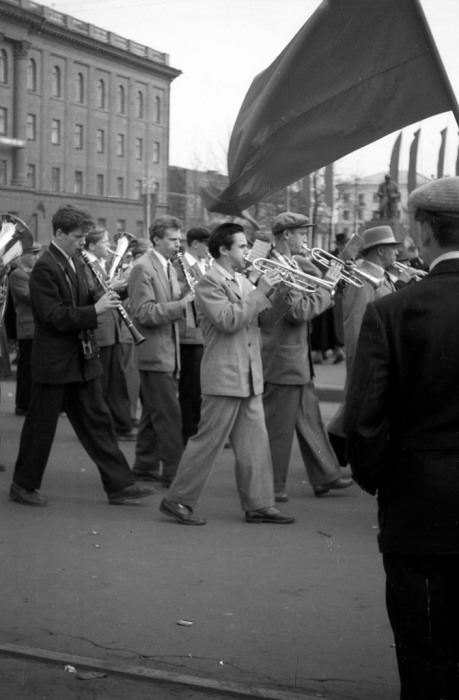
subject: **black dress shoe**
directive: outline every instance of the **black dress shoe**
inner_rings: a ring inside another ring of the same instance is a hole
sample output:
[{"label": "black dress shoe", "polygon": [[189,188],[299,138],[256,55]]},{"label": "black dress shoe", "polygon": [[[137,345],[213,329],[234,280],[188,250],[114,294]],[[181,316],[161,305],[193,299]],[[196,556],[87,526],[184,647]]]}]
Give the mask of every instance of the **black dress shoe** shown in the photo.
[{"label": "black dress shoe", "polygon": [[284,524],[289,524],[295,522],[295,517],[281,513],[278,509],[272,506],[271,507],[248,511],[245,514],[245,519],[247,523],[261,523]]},{"label": "black dress shoe", "polygon": [[153,487],[141,486],[134,484],[115,492],[108,493],[108,499],[110,504],[115,505],[122,505],[131,501],[135,501],[152,495],[156,492]]},{"label": "black dress shoe", "polygon": [[164,498],[161,503],[159,509],[162,513],[174,519],[181,524],[188,525],[205,525],[206,521],[204,518],[200,518],[194,515],[192,509],[185,505]]},{"label": "black dress shoe", "polygon": [[144,470],[133,468],[132,472],[137,481],[149,481],[149,482],[153,481],[157,482],[161,481],[162,477],[158,470]]},{"label": "black dress shoe", "polygon": [[28,490],[23,488],[19,486],[13,482],[11,485],[9,495],[9,499],[16,502],[20,503],[24,505],[37,506],[47,506],[47,499],[39,494],[36,490]]},{"label": "black dress shoe", "polygon": [[118,441],[131,441],[135,442],[137,439],[137,434],[135,431],[131,430],[132,431],[125,432],[121,432],[117,433],[117,437]]},{"label": "black dress shoe", "polygon": [[314,493],[316,496],[320,496],[324,495],[330,491],[328,490],[339,489],[344,489],[351,486],[355,483],[352,478],[340,477],[334,481],[327,484],[321,485],[317,485],[313,487]]}]

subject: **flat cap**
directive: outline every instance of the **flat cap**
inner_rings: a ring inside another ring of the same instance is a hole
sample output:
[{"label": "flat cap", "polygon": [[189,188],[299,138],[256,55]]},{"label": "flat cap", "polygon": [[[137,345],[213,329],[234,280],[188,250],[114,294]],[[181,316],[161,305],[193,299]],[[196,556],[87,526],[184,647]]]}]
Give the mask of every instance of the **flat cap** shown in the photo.
[{"label": "flat cap", "polygon": [[383,225],[381,226],[373,227],[363,232],[363,244],[361,247],[361,251],[369,250],[371,248],[381,245],[400,245],[398,241],[396,240],[391,227],[387,225]]},{"label": "flat cap", "polygon": [[308,227],[312,227],[314,225],[309,223],[309,218],[301,214],[290,212],[283,212],[274,218],[272,225],[272,233],[275,235],[287,229],[291,229]]},{"label": "flat cap", "polygon": [[413,211],[420,209],[431,212],[459,217],[459,177],[445,177],[427,183],[414,190],[411,194],[408,201],[409,209]]}]

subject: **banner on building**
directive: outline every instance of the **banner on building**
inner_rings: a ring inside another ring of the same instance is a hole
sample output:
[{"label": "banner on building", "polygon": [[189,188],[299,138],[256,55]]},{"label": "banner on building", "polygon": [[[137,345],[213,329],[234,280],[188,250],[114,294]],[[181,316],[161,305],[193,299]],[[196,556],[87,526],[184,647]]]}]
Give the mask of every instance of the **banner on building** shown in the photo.
[{"label": "banner on building", "polygon": [[402,132],[400,132],[394,144],[391,155],[389,171],[391,176],[392,180],[398,183],[399,177],[399,163],[401,146],[402,136]]},{"label": "banner on building", "polygon": [[441,136],[441,143],[440,145],[437,166],[437,178],[442,178],[444,175],[444,168],[445,152],[446,142],[447,128],[445,128],[440,132]]}]

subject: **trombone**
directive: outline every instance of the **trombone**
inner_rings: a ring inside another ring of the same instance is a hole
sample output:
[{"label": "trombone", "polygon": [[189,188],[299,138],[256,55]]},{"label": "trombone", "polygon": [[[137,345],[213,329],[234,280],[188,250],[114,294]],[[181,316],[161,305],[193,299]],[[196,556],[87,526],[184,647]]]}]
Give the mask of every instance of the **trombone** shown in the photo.
[{"label": "trombone", "polygon": [[256,258],[252,260],[247,260],[251,264],[253,268],[261,274],[264,274],[273,270],[279,273],[284,283],[288,286],[303,293],[310,294],[317,293],[320,287],[327,290],[332,294],[335,290],[335,283],[309,274],[278,261],[265,258]]},{"label": "trombone", "polygon": [[[395,261],[392,266],[400,272],[403,272],[415,269],[410,266],[411,265],[406,265],[400,262],[396,261]],[[423,275],[414,274],[411,279],[414,281],[419,281],[422,279]]]},{"label": "trombone", "polygon": [[311,249],[306,246],[302,246],[304,250],[310,254],[312,259],[320,265],[328,269],[335,263],[339,264],[343,267],[340,277],[340,281],[358,288],[362,288],[364,281],[368,282],[375,290],[379,287],[383,280],[373,276],[368,273],[361,270],[354,261],[345,261],[322,249],[318,248]]}]

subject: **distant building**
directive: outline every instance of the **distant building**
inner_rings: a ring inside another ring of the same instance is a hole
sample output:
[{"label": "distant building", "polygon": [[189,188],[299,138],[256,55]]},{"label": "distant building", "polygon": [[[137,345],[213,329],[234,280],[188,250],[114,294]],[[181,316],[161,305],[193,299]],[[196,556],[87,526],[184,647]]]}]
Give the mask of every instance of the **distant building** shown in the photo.
[{"label": "distant building", "polygon": [[184,232],[188,229],[195,226],[205,226],[211,228],[222,220],[228,220],[227,216],[210,212],[204,207],[200,194],[200,190],[210,185],[214,186],[220,191],[228,185],[228,177],[214,171],[203,171],[175,166],[169,166],[169,175],[168,213],[181,219],[183,223]]},{"label": "distant building", "polygon": [[[377,194],[380,183],[384,181],[385,171],[377,174],[351,180],[342,181],[336,184],[337,195],[335,203],[335,231],[351,234],[362,233],[364,229],[372,225],[378,225],[379,220],[379,199]],[[400,171],[398,183],[401,199],[399,203],[399,219],[394,227],[397,238],[401,240],[409,233],[410,225],[407,206],[408,196],[408,171]],[[417,173],[417,185],[423,184],[431,179]]]},{"label": "distant building", "polygon": [[28,224],[37,240],[49,241],[51,216],[61,204],[69,203],[89,209],[99,223],[111,231],[124,230],[144,236],[151,216],[167,212],[170,84],[181,72],[169,66],[169,55],[157,51],[29,0],[0,0],[0,213],[8,212],[16,214]]}]

